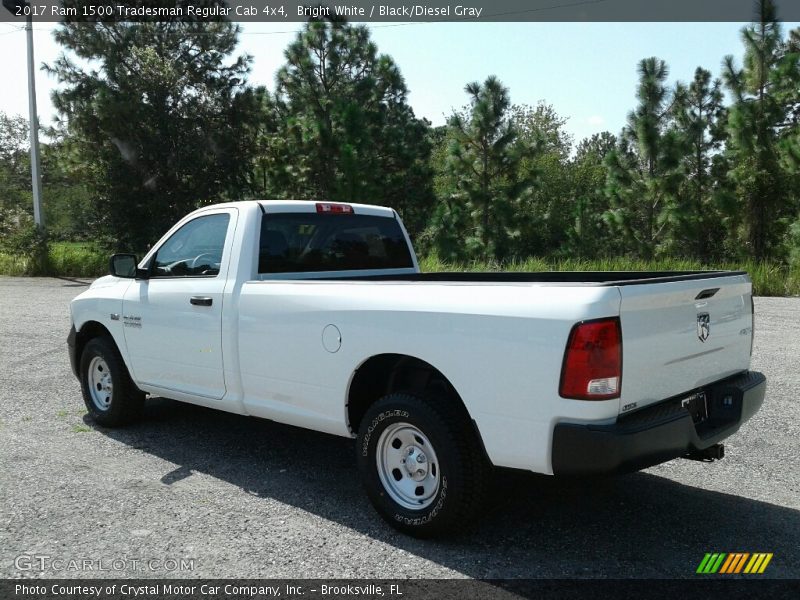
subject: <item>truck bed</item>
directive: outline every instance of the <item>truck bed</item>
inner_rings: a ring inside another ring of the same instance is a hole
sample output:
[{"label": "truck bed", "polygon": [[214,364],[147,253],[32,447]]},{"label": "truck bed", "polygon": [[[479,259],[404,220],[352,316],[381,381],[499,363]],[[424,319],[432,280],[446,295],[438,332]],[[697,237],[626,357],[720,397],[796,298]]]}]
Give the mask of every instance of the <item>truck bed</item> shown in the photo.
[{"label": "truck bed", "polygon": [[529,283],[578,284],[600,286],[621,286],[707,279],[747,274],[743,271],[708,270],[710,271],[554,271],[532,272],[446,272],[369,275],[328,275],[312,279],[337,280],[407,281],[426,283]]}]

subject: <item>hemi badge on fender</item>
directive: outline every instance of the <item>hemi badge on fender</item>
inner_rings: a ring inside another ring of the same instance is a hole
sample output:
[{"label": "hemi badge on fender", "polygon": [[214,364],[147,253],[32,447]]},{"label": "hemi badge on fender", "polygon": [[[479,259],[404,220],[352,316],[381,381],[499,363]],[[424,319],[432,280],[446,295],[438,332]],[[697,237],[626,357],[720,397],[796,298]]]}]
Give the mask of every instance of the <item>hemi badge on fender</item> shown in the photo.
[{"label": "hemi badge on fender", "polygon": [[117,321],[120,320],[120,315],[115,313],[111,313],[110,316],[111,320]]}]

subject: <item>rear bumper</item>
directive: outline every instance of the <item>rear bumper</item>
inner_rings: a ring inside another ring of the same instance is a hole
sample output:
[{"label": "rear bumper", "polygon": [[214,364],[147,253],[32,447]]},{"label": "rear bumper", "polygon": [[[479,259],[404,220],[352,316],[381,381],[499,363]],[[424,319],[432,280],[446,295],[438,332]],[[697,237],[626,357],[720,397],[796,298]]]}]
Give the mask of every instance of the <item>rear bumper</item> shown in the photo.
[{"label": "rear bumper", "polygon": [[613,425],[558,424],[553,428],[552,467],[555,475],[599,474],[637,470],[705,449],[730,436],[761,407],[765,396],[766,378],[762,373],[750,371],[709,385],[699,390],[707,393],[708,419],[696,425],[689,412],[680,403],[686,395],[666,400],[621,418]]}]

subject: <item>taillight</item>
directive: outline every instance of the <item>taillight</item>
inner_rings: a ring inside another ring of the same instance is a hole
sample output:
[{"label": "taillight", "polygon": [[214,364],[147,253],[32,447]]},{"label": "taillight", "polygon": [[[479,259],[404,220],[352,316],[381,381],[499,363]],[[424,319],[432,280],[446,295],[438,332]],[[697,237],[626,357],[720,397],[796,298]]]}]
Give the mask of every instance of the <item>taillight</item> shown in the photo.
[{"label": "taillight", "polygon": [[317,213],[342,214],[353,214],[354,212],[353,207],[347,204],[327,203],[316,203],[316,209]]},{"label": "taillight", "polygon": [[622,370],[622,338],[619,318],[614,317],[578,323],[573,328],[569,336],[563,362],[559,391],[560,395],[565,398],[587,400],[601,400],[618,398],[620,394]]}]

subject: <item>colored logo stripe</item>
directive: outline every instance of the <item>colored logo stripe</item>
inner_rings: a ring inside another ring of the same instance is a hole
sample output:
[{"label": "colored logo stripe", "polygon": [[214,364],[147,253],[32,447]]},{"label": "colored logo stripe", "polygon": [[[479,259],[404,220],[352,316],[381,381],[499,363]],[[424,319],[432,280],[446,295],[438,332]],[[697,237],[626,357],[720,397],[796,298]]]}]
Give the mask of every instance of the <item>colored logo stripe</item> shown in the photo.
[{"label": "colored logo stripe", "polygon": [[725,553],[706,553],[703,559],[697,569],[696,573],[710,574],[717,573],[726,555]]},{"label": "colored logo stripe", "polygon": [[765,569],[772,559],[774,553],[706,553],[700,564],[697,568],[696,573],[701,574],[738,574],[743,572],[747,574],[759,574],[764,573]]},{"label": "colored logo stripe", "polygon": [[722,574],[726,574],[739,573],[743,567],[745,562],[750,555],[747,553],[731,553],[723,565],[719,572]]},{"label": "colored logo stripe", "polygon": [[757,553],[754,554],[744,571],[746,573],[764,573],[767,566],[773,557],[773,553]]}]

